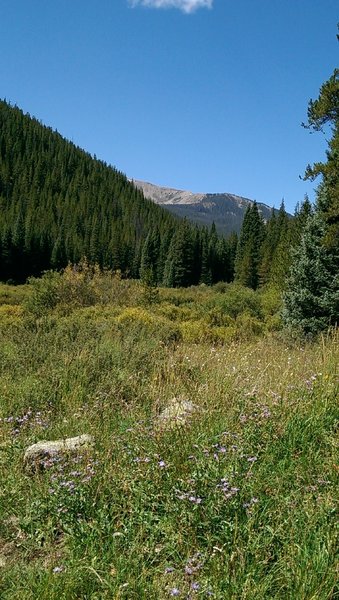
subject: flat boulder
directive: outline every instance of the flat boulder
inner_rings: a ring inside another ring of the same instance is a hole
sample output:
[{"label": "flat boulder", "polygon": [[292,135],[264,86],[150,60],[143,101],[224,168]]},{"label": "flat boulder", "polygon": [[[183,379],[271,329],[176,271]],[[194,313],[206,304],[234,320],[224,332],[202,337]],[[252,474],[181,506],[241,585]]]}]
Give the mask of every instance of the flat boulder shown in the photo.
[{"label": "flat boulder", "polygon": [[52,441],[41,441],[27,448],[24,455],[24,464],[28,471],[37,471],[43,467],[43,461],[47,459],[58,455],[77,454],[84,450],[91,448],[94,444],[94,438],[90,435],[85,434],[75,437]]},{"label": "flat boulder", "polygon": [[181,397],[172,399],[168,406],[159,414],[157,421],[157,428],[164,429],[170,429],[176,426],[181,426],[187,424],[192,416],[198,411],[198,407],[192,402]]}]

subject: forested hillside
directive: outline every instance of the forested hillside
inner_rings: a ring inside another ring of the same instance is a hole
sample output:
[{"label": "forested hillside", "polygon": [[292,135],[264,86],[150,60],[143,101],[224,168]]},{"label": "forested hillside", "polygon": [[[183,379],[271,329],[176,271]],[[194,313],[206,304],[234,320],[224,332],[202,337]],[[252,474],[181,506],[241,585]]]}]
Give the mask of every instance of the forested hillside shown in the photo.
[{"label": "forested hillside", "polygon": [[[224,240],[215,245],[215,231],[202,230],[176,218],[144,197],[123,175],[114,168],[94,158],[55,132],[6,102],[0,103],[0,280],[24,281],[29,275],[39,275],[43,270],[63,268],[68,262],[77,263],[85,256],[91,262],[115,271],[119,270],[132,277],[139,277],[141,270],[152,268],[155,283],[162,283],[165,274],[166,283],[172,285],[186,285],[199,282],[207,269],[213,280],[232,279],[232,267],[229,246]],[[215,246],[213,256],[207,256],[212,241]]]}]

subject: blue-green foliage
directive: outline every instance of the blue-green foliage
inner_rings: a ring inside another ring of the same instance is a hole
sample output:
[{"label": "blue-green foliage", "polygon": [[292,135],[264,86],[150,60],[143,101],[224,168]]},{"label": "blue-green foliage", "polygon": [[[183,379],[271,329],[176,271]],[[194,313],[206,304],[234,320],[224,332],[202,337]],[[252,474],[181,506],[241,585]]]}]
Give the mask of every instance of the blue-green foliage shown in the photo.
[{"label": "blue-green foliage", "polygon": [[286,324],[294,329],[299,330],[304,334],[313,335],[337,323],[339,316],[339,275],[338,264],[333,254],[324,244],[325,226],[322,218],[318,213],[309,217],[300,245],[295,249],[293,262],[288,283],[288,288],[284,296],[285,305],[283,315]]}]

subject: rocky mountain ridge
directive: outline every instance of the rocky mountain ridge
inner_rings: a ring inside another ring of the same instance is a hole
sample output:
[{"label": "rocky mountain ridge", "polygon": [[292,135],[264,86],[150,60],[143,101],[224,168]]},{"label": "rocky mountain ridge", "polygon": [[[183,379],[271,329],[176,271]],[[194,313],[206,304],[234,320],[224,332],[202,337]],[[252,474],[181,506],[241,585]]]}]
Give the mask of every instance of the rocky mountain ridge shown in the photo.
[{"label": "rocky mountain ridge", "polygon": [[[185,217],[201,225],[210,226],[214,221],[217,231],[222,234],[228,235],[233,231],[239,233],[245,212],[248,205],[253,203],[253,200],[233,194],[227,193],[194,193],[190,191],[180,190],[155,185],[151,183],[138,180],[132,180],[135,186],[143,191],[144,196],[161,205],[173,213],[181,217]],[[272,213],[272,208],[262,203],[257,203],[260,211],[265,221],[269,219]]]}]

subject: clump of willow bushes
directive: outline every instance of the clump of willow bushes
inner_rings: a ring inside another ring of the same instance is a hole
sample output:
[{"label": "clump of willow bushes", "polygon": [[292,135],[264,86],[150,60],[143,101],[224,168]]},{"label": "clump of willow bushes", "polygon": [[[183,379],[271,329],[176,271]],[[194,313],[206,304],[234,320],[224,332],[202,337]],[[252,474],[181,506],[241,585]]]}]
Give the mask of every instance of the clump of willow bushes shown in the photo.
[{"label": "clump of willow bushes", "polygon": [[[272,331],[278,331],[281,326],[280,318],[281,300],[280,292],[276,288],[269,287],[258,292],[235,284],[226,284],[220,283],[211,288],[204,285],[179,289],[150,289],[148,282],[124,279],[121,274],[104,271],[83,261],[79,266],[69,266],[62,272],[47,271],[41,278],[29,278],[29,292],[23,307],[27,320],[38,321],[54,315],[66,315],[90,307],[96,307],[98,318],[103,309],[105,316],[109,313],[116,323],[133,322],[135,326],[168,330],[168,337],[174,339],[180,338],[189,343],[211,343],[222,344],[237,340],[248,340]],[[10,315],[13,309],[2,309]]]}]

